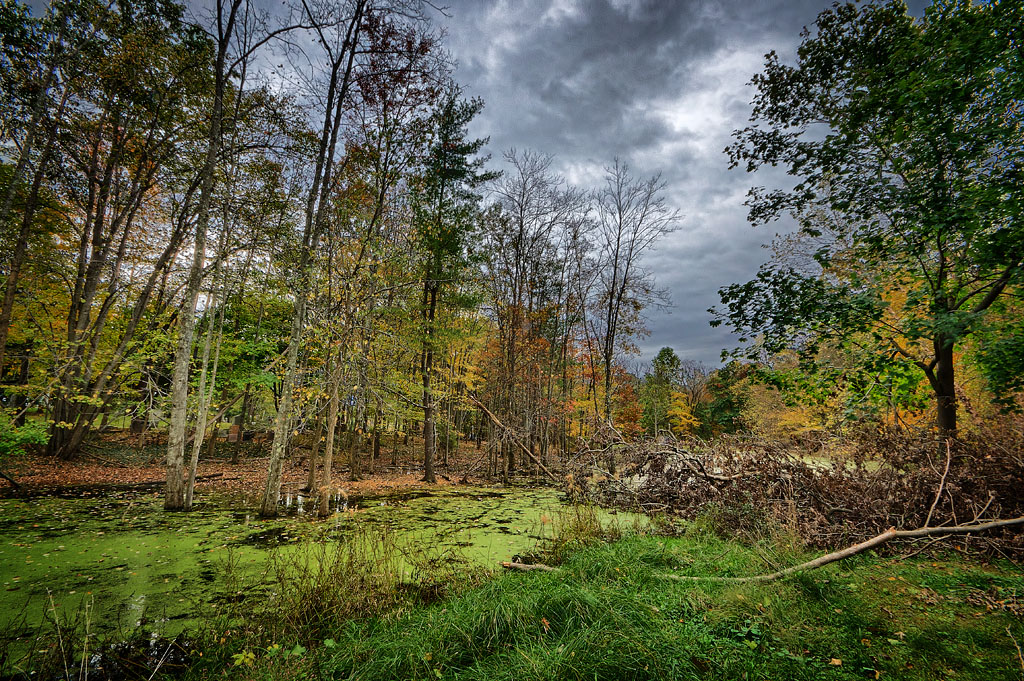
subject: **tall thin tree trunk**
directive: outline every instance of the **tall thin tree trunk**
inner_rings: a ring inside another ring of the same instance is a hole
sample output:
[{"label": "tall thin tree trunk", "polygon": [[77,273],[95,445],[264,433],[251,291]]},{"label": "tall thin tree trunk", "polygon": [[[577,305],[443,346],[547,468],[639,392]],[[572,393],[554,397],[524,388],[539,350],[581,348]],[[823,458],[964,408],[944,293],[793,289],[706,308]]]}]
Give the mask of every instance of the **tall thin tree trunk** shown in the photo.
[{"label": "tall thin tree trunk", "polygon": [[314,417],[316,426],[314,432],[314,440],[312,445],[306,484],[303,490],[314,493],[317,488],[317,478],[319,451],[324,428],[324,423],[320,413],[321,406],[318,402],[314,407]]},{"label": "tall thin tree trunk", "polygon": [[[213,283],[213,289],[208,302],[209,321],[203,348],[199,390],[200,403],[197,410],[197,420],[185,491],[184,510],[190,510],[192,506],[198,463],[206,432],[210,406],[216,386],[216,378],[223,339],[224,318],[225,310],[219,299],[219,288],[222,283],[224,253],[226,246],[227,230],[222,235]],[[211,347],[215,325],[217,335],[213,361],[208,383],[207,368],[209,364]],[[211,437],[210,451],[215,447],[216,433],[216,423]]]},{"label": "tall thin tree trunk", "polygon": [[326,435],[324,450],[324,461],[323,486],[330,488],[333,484],[333,474],[332,469],[334,448],[339,412],[339,397],[341,373],[341,359],[339,355],[331,381],[327,420]]},{"label": "tall thin tree trunk", "polygon": [[358,0],[353,14],[349,21],[342,54],[332,60],[323,127],[320,137],[317,159],[305,212],[305,223],[298,267],[299,279],[297,287],[287,354],[287,365],[280,404],[275,421],[275,435],[269,463],[266,488],[259,512],[262,517],[277,516],[284,454],[287,445],[292,405],[292,393],[295,387],[298,351],[304,329],[306,307],[311,285],[309,267],[323,228],[331,185],[334,158],[342,116],[352,76],[366,1]]},{"label": "tall thin tree trunk", "polygon": [[214,295],[212,292],[207,302],[209,318],[203,345],[198,392],[199,402],[197,406],[195,430],[192,446],[192,450],[186,477],[183,510],[190,510],[192,505],[192,499],[200,451],[205,441],[206,424],[208,416],[209,404],[212,399],[212,391],[215,384],[212,380],[209,390],[207,389],[208,371],[216,315],[209,305]]},{"label": "tall thin tree trunk", "polygon": [[[298,353],[303,330],[306,304],[307,287],[303,286],[297,295],[290,331],[290,338],[287,350],[287,359],[285,375],[282,384],[280,403],[275,420],[274,436],[268,468],[267,484],[259,512],[262,517],[273,517],[277,515],[283,469],[283,458],[287,447],[292,415],[293,395],[295,388],[298,360]],[[303,269],[307,265],[302,263]]]},{"label": "tall thin tree trunk", "polygon": [[432,387],[433,357],[433,325],[435,318],[437,299],[437,284],[428,280],[425,284],[424,291],[424,314],[426,325],[424,340],[422,368],[422,397],[424,420],[423,430],[424,444],[424,453],[423,462],[424,472],[422,480],[431,483],[435,483],[434,462],[436,453],[435,422],[435,408]]},{"label": "tall thin tree trunk", "polygon": [[361,479],[360,472],[360,451],[361,435],[358,428],[353,421],[353,427],[349,430],[347,443],[349,459],[349,481],[357,481]]},{"label": "tall thin tree trunk", "polygon": [[[206,234],[209,224],[214,177],[221,144],[221,129],[226,81],[226,58],[237,12],[242,0],[232,0],[225,30],[218,35],[218,48],[215,69],[215,89],[197,211],[196,232],[193,256],[186,287],[184,304],[181,310],[179,338],[175,353],[172,387],[172,404],[168,434],[167,479],[164,507],[169,510],[186,509],[187,480],[185,480],[184,455],[187,415],[189,366],[192,348],[196,308],[205,260]],[[217,1],[218,18],[222,17],[222,5]]]}]

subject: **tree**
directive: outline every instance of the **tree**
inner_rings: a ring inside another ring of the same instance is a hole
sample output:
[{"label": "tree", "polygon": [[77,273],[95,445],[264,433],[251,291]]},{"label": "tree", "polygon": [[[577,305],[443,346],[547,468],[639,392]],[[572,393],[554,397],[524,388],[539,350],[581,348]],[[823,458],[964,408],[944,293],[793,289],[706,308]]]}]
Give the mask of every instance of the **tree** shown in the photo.
[{"label": "tree", "polygon": [[185,436],[188,399],[188,381],[195,323],[195,312],[206,259],[206,242],[217,161],[221,148],[225,93],[227,88],[229,48],[235,36],[235,24],[244,0],[217,0],[215,30],[213,37],[215,57],[213,70],[214,80],[214,95],[208,125],[205,155],[199,175],[200,192],[196,213],[193,257],[188,276],[173,369],[171,419],[168,433],[167,476],[165,508],[173,510],[191,508],[191,489],[194,476],[188,481],[185,476]]},{"label": "tree", "polygon": [[436,482],[433,467],[435,446],[434,359],[440,348],[436,322],[439,305],[450,304],[455,300],[442,300],[442,295],[459,279],[466,264],[468,239],[475,225],[477,206],[480,199],[477,188],[498,176],[481,168],[488,158],[477,156],[487,139],[468,140],[466,127],[482,108],[480,100],[462,100],[457,89],[453,89],[436,110],[432,121],[431,140],[420,174],[415,178],[412,198],[417,244],[422,256],[423,288],[420,308],[422,341],[420,368],[424,425],[424,481]]},{"label": "tree", "polygon": [[108,8],[91,7],[89,19],[99,25],[103,43],[90,46],[91,60],[83,60],[76,72],[66,77],[63,96],[69,113],[54,121],[61,162],[51,170],[61,198],[69,207],[69,223],[74,234],[76,253],[67,272],[68,303],[63,338],[53,338],[53,372],[58,384],[53,397],[53,425],[48,445],[49,453],[65,458],[74,454],[86,435],[95,416],[106,409],[158,283],[171,266],[188,220],[169,220],[156,187],[176,173],[188,174],[174,162],[187,151],[197,128],[188,114],[207,94],[206,47],[182,20],[182,7],[171,1],[141,8],[131,2]]},{"label": "tree", "polygon": [[749,391],[747,383],[750,367],[733,360],[709,376],[706,383],[706,398],[689,412],[700,422],[696,433],[704,438],[723,433],[734,433],[744,431],[747,425],[745,415],[749,401]]},{"label": "tree", "polygon": [[[736,142],[727,149],[733,166],[744,164],[749,172],[766,165],[784,167],[799,180],[791,190],[752,189],[748,203],[752,223],[760,224],[792,212],[805,239],[818,239],[813,268],[804,269],[777,262],[763,266],[754,281],[720,290],[726,310],[715,314],[746,338],[761,341],[733,353],[753,357],[787,348],[797,348],[809,367],[823,342],[873,347],[867,355],[875,365],[905,365],[925,376],[935,398],[937,426],[943,435],[954,435],[958,424],[953,356],[1003,296],[1019,288],[1024,276],[1024,230],[1021,225],[1023,136],[1020,129],[1020,105],[1024,84],[1020,43],[1024,29],[1024,6],[1017,2],[972,3],[967,0],[939,0],[916,21],[900,1],[840,4],[819,14],[814,31],[805,31],[795,66],[783,64],[776,53],[767,54],[764,73],[755,76],[752,125],[735,133]],[[907,293],[898,304],[886,296],[894,288]]]},{"label": "tree", "polygon": [[566,355],[569,274],[566,264],[568,240],[588,208],[586,193],[566,185],[564,179],[551,172],[551,157],[512,149],[504,154],[509,170],[491,188],[496,203],[483,219],[483,243],[480,250],[484,265],[484,279],[490,294],[489,306],[497,331],[497,350],[490,374],[492,409],[505,425],[519,429],[520,439],[532,447],[535,440],[548,441],[546,424],[553,416],[547,408],[552,404],[553,378]]},{"label": "tree", "polygon": [[642,423],[649,434],[656,436],[662,431],[669,428],[669,412],[673,405],[673,398],[678,380],[677,376],[681,366],[681,360],[670,347],[663,347],[652,361],[651,370],[643,378],[640,393],[644,408]]},{"label": "tree", "polygon": [[357,65],[355,58],[360,48],[369,0],[352,0],[348,4],[336,7],[318,7],[324,14],[315,14],[306,2],[302,6],[322,53],[326,96],[321,108],[322,126],[317,140],[312,180],[306,200],[302,233],[294,270],[294,302],[282,389],[282,397],[275,420],[273,441],[268,467],[267,481],[259,512],[262,517],[277,516],[284,456],[288,444],[293,408],[293,394],[297,381],[299,349],[305,331],[308,300],[312,284],[312,269],[315,252],[326,227],[327,216],[333,192],[340,132]]},{"label": "tree", "polygon": [[599,287],[594,305],[596,318],[592,322],[592,332],[598,341],[600,356],[603,364],[604,386],[603,417],[610,422],[612,409],[612,366],[624,340],[639,331],[642,310],[660,295],[649,272],[642,267],[642,258],[660,238],[675,230],[682,214],[668,206],[664,196],[665,184],[657,174],[646,181],[631,177],[627,165],[616,159],[613,165],[606,169],[605,185],[594,194],[598,224],[597,245],[601,252],[599,266]]}]

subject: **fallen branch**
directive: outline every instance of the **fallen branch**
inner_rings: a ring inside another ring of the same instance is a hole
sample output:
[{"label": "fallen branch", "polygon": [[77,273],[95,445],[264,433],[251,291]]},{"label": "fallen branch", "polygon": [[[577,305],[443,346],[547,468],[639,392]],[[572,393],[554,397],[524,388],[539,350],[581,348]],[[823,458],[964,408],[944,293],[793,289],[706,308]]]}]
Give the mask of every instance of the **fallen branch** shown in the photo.
[{"label": "fallen branch", "polygon": [[[975,524],[941,527],[926,527],[913,530],[898,530],[892,528],[866,541],[803,563],[768,574],[746,577],[688,576],[663,573],[656,573],[656,576],[677,581],[704,581],[733,583],[764,582],[773,581],[790,575],[815,569],[853,556],[886,543],[894,539],[918,538],[930,536],[940,536],[971,533],[1019,525],[1024,525],[1024,516],[1016,518]],[[503,562],[502,566],[506,569],[525,571],[538,570],[548,572],[559,569],[542,564],[526,564],[515,562]]]},{"label": "fallen branch", "polygon": [[892,528],[868,540],[841,550],[827,554],[816,559],[769,574],[747,577],[707,577],[685,576],[665,574],[663,577],[680,581],[707,581],[739,583],[744,582],[762,582],[773,581],[793,574],[818,568],[858,554],[884,544],[893,539],[915,538],[944,535],[963,534],[1024,524],[1024,516],[1012,519],[995,521],[986,523],[943,527],[926,527],[913,530],[897,530]]},{"label": "fallen branch", "polygon": [[534,571],[553,572],[559,569],[543,564],[528,564],[517,562],[502,562],[502,566],[506,569],[521,571],[525,572]]},{"label": "fallen branch", "polygon": [[508,438],[521,450],[550,478],[557,483],[562,481],[556,476],[524,445],[516,438],[512,434],[510,429],[508,428],[477,399],[471,395],[467,395],[468,399],[476,406],[484,412],[495,425],[507,434]]},{"label": "fallen branch", "polygon": [[0,478],[1,478],[7,481],[16,489],[20,489],[22,486],[11,477],[2,471],[0,471]]},{"label": "fallen branch", "polygon": [[468,482],[468,475],[476,471],[490,453],[490,452],[485,449],[483,453],[467,468],[460,479],[460,483],[464,484]]},{"label": "fallen branch", "polygon": [[942,474],[939,486],[934,499],[925,520],[924,527],[928,527],[930,523],[933,514],[942,494],[950,468],[951,462],[951,449],[950,442],[947,438],[946,445],[946,460],[944,472]]},{"label": "fallen branch", "polygon": [[1007,634],[1010,638],[1013,643],[1016,650],[1018,659],[1021,667],[1022,673],[1024,675],[1024,652],[1023,654],[1020,646],[1014,637],[1011,631],[1009,626],[1007,626],[1006,629]]}]

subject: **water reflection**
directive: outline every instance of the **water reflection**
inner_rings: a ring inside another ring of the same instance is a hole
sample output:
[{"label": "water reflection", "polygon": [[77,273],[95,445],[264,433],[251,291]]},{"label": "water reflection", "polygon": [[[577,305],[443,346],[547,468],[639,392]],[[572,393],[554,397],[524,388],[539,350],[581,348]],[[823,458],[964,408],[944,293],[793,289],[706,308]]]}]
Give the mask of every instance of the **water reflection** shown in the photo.
[{"label": "water reflection", "polygon": [[[283,491],[279,499],[279,505],[283,506],[286,513],[293,513],[299,515],[327,515],[338,512],[343,512],[349,508],[349,497],[344,491],[339,489],[328,495],[317,497],[299,492]],[[320,502],[326,499],[328,513],[320,514]]]}]

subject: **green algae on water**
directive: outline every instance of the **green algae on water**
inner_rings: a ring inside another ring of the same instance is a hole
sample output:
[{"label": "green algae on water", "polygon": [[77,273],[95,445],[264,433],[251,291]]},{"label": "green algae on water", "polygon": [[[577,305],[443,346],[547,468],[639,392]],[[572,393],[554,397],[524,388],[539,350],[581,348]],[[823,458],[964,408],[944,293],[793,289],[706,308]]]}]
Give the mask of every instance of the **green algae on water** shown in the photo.
[{"label": "green algae on water", "polygon": [[473,563],[489,568],[535,549],[552,535],[552,521],[562,505],[560,492],[552,489],[452,487],[360,499],[328,519],[316,519],[307,498],[290,491],[282,497],[283,517],[269,520],[259,519],[239,495],[205,495],[190,513],[164,512],[159,490],[151,488],[95,490],[90,493],[0,500],[0,602],[5,626],[23,618],[25,631],[43,623],[48,613],[67,619],[88,607],[93,631],[113,636],[142,629],[167,637],[188,629],[195,616],[222,602],[257,597],[270,586],[269,561],[315,542],[342,542],[357,534],[364,539],[385,534],[404,555],[431,553],[437,559]]}]

